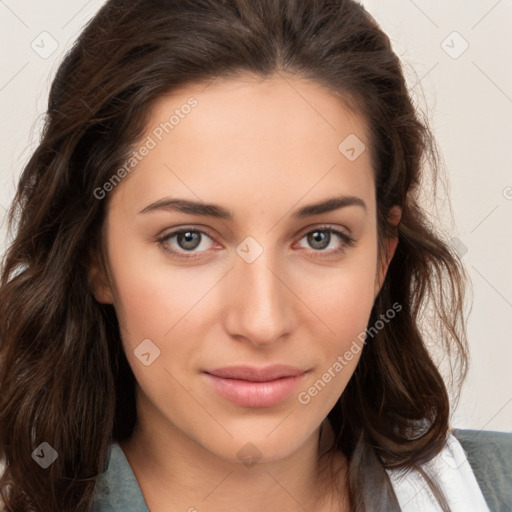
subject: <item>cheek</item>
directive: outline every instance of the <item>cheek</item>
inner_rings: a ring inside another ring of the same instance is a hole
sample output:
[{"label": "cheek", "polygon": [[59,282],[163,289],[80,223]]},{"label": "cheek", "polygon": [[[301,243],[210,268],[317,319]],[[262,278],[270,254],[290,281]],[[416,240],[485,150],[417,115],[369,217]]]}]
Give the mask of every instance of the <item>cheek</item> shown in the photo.
[{"label": "cheek", "polygon": [[200,301],[207,291],[215,282],[214,276],[197,267],[174,266],[170,263],[164,251],[146,242],[134,242],[134,234],[119,228],[111,231],[109,237],[109,259],[115,285],[114,304],[124,338],[132,345],[146,338],[162,340],[167,332],[183,318],[191,308]]},{"label": "cheek", "polygon": [[[322,312],[321,318],[330,330],[323,329],[324,335],[318,338],[321,342],[322,363],[319,367],[319,372],[334,371],[337,376],[341,369],[338,364],[334,369],[333,365],[342,357],[343,373],[346,377],[350,376],[355,368],[365,337],[365,333],[373,305],[372,281],[368,279],[365,287],[356,275],[352,274],[351,279],[340,279],[339,283],[333,282],[330,292],[325,292],[317,309]],[[348,382],[348,378],[338,379],[336,385],[341,391],[344,387],[340,381]]]},{"label": "cheek", "polygon": [[308,269],[297,276],[295,282],[299,284],[298,295],[303,299],[305,304],[317,315],[319,321],[311,323],[312,327],[315,323],[324,333],[322,337],[326,342],[328,346],[343,348],[343,343],[366,328],[374,301],[375,276],[376,268],[376,249],[371,243],[349,254],[339,264],[336,268],[326,268]]},{"label": "cheek", "polygon": [[[204,323],[204,315],[201,299],[214,281],[211,276],[197,276],[191,280],[193,269],[175,268],[164,262],[148,262],[147,251],[139,250],[134,246],[129,247],[116,237],[111,237],[112,245],[117,248],[110,254],[112,271],[115,284],[115,308],[121,331],[121,341],[128,361],[140,388],[153,404],[163,404],[168,402],[171,395],[174,405],[183,403],[185,408],[190,402],[190,396],[182,390],[175,378],[182,382],[180,375],[191,370],[195,362],[195,352],[198,347],[199,334]],[[191,325],[196,331],[190,331]]]},{"label": "cheek", "polygon": [[332,271],[303,276],[300,295],[309,308],[316,314],[317,318],[310,316],[308,338],[316,340],[316,347],[312,348],[311,355],[317,357],[314,372],[302,388],[297,401],[307,408],[310,413],[321,416],[328,413],[344,390],[356,367],[364,346],[365,335],[374,301],[375,266],[376,262],[375,250],[371,247],[366,251],[359,251],[353,259],[347,258],[337,271]]}]

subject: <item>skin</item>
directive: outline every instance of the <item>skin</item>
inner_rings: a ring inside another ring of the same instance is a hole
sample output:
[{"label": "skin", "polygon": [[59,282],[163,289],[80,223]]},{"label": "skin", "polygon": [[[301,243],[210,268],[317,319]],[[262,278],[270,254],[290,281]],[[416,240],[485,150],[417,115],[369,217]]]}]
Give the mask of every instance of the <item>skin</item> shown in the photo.
[{"label": "skin", "polygon": [[[366,328],[372,308],[398,241],[390,238],[384,258],[377,258],[376,199],[368,149],[351,162],[337,148],[350,133],[368,145],[365,121],[349,112],[338,99],[316,83],[291,76],[277,75],[266,79],[247,77],[189,86],[159,99],[153,106],[145,137],[193,95],[199,102],[109,195],[104,231],[109,272],[105,272],[95,263],[90,271],[97,301],[114,304],[121,325],[123,347],[137,381],[138,422],[131,439],[121,444],[151,511],[186,510],[210,511],[221,510],[350,510],[343,481],[347,461],[340,453],[328,462],[340,469],[340,492],[321,486],[324,461],[318,456],[332,441],[326,416],[342,393],[355,368],[360,352],[306,405],[300,403],[296,395],[312,386]],[[242,407],[224,399],[209,385],[201,371],[237,364],[263,366],[279,362],[309,370],[297,391],[277,406],[261,408]],[[234,221],[163,209],[140,213],[145,207],[163,198],[178,198],[217,204],[234,213]],[[301,219],[292,217],[296,209],[340,195],[357,196],[367,207],[351,206]],[[155,241],[180,226],[207,232],[195,250],[196,260],[176,259],[165,247],[190,255],[176,237]],[[333,233],[327,249],[312,245],[306,234],[325,226],[340,230],[356,241],[350,247]],[[133,353],[143,339],[149,339],[160,349],[160,356],[146,367]],[[256,260],[248,264],[235,250],[250,235],[264,250]],[[259,460],[248,468],[236,455],[248,443],[257,448]],[[396,226],[401,213],[395,208],[390,219]]]}]

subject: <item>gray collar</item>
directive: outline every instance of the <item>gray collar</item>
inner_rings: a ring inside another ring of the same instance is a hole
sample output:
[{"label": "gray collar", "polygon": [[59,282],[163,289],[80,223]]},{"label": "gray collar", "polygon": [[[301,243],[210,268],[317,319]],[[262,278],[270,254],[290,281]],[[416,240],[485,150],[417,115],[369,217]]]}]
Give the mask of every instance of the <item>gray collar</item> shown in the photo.
[{"label": "gray collar", "polygon": [[92,512],[149,512],[148,508],[131,467],[121,447],[117,442],[113,442],[111,445],[106,468],[97,478],[92,503]]}]

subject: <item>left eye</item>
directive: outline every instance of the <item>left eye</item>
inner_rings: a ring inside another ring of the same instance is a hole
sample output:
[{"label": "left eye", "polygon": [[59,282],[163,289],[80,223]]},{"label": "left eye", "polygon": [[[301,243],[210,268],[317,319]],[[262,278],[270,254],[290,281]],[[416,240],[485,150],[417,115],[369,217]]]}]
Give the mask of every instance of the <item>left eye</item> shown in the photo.
[{"label": "left eye", "polygon": [[329,252],[343,250],[344,246],[353,244],[353,240],[342,232],[331,228],[319,228],[306,233],[301,240],[306,240],[309,247],[318,252]]}]

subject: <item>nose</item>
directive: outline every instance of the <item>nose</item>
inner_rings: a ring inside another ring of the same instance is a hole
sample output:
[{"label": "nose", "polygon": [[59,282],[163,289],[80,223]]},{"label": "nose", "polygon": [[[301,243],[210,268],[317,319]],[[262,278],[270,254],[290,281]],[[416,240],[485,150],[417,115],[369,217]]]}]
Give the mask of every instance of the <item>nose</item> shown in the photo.
[{"label": "nose", "polygon": [[293,329],[295,324],[294,307],[295,296],[289,287],[286,273],[271,256],[269,251],[264,250],[262,254],[254,261],[249,263],[237,255],[234,266],[228,277],[228,282],[225,291],[230,297],[224,303],[228,305],[225,314],[225,328],[232,337],[249,342],[258,347],[272,346],[287,337]]}]

